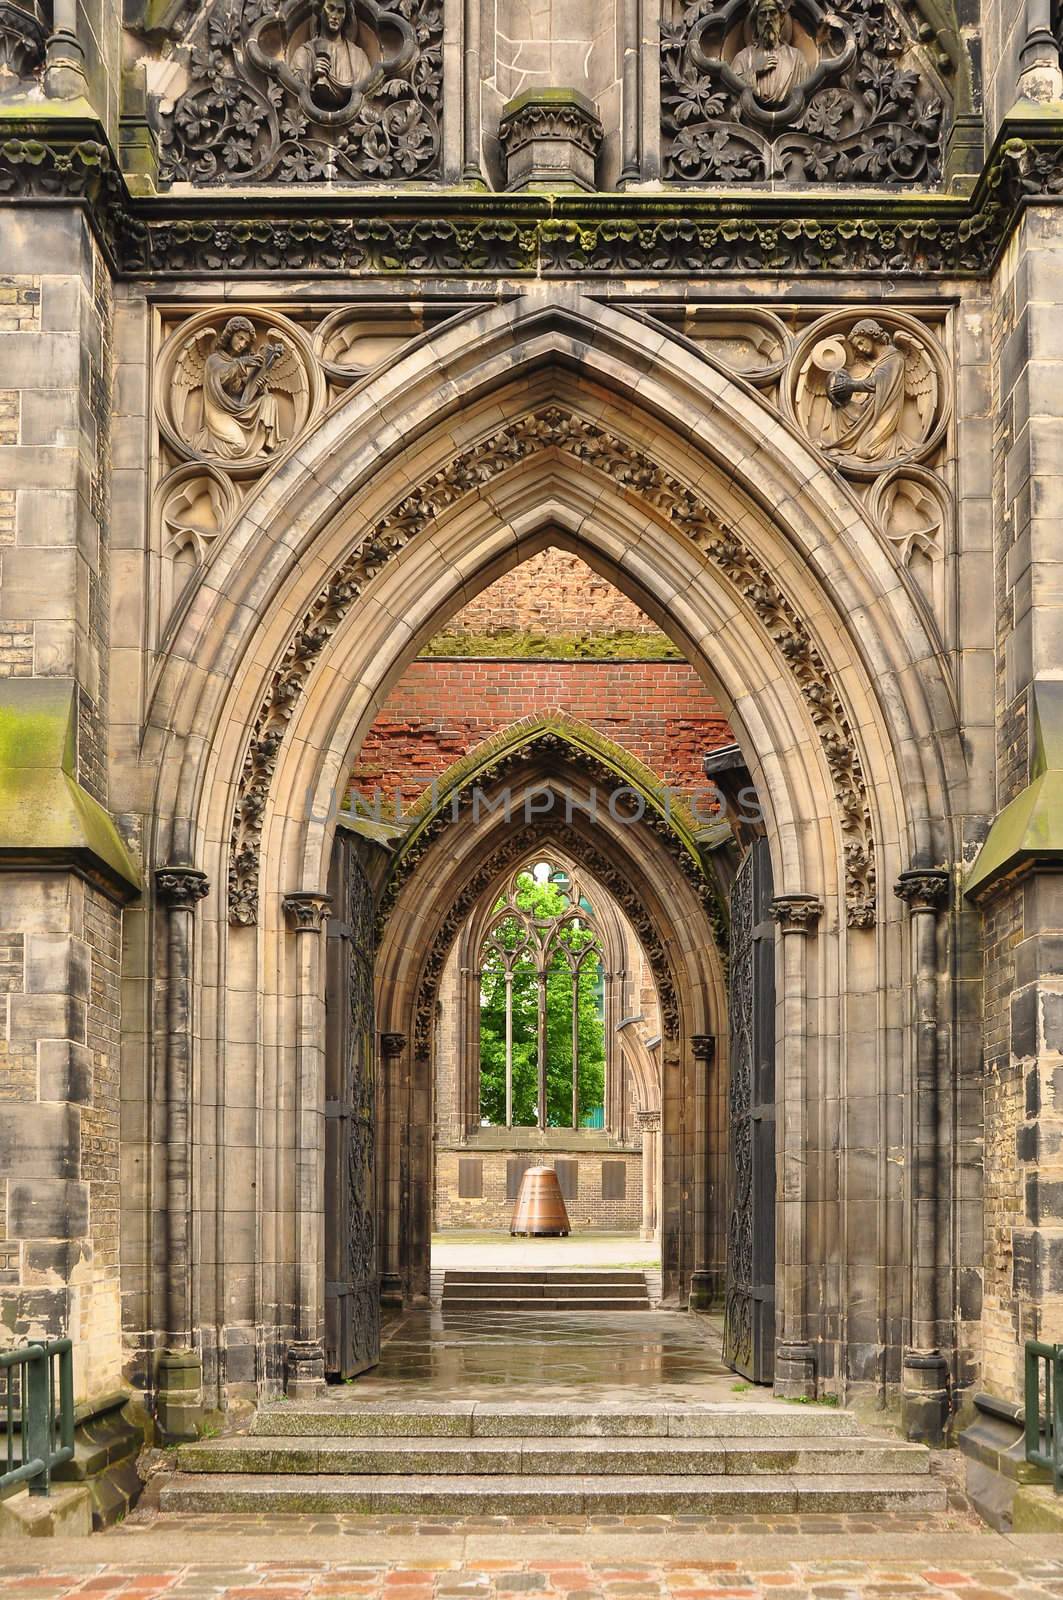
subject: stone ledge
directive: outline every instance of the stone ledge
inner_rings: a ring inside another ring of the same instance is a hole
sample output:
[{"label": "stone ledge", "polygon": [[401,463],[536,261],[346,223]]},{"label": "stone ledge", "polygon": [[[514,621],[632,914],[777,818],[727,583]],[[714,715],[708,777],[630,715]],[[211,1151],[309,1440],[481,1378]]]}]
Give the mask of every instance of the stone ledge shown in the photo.
[{"label": "stone ledge", "polygon": [[89,1535],[92,1530],[92,1506],[90,1490],[84,1485],[62,1485],[54,1483],[48,1496],[32,1495],[25,1489],[0,1502],[0,1540],[51,1537],[79,1537]]}]

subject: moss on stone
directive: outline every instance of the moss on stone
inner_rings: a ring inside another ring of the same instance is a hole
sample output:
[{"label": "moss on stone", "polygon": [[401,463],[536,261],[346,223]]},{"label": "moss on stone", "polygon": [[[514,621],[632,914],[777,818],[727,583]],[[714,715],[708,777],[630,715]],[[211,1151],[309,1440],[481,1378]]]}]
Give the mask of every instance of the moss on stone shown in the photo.
[{"label": "moss on stone", "polygon": [[140,889],[140,874],[108,813],[76,780],[76,689],[72,681],[56,679],[9,679],[0,681],[0,857],[25,861],[54,856],[94,868],[119,883],[125,893]]},{"label": "moss on stone", "polygon": [[540,635],[517,629],[475,633],[445,631],[435,636],[421,653],[426,658],[572,660],[602,660],[665,661],[682,659],[682,654],[666,635],[657,631],[646,633],[621,629],[597,632]]}]

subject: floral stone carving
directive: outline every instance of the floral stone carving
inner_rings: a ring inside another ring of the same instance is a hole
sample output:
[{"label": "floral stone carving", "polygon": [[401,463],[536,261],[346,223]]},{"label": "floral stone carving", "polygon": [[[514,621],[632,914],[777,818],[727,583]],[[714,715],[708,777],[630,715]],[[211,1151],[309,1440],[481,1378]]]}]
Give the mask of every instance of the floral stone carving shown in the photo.
[{"label": "floral stone carving", "polygon": [[843,470],[855,476],[870,477],[905,462],[923,459],[940,439],[947,417],[947,380],[939,354],[926,333],[915,320],[848,314],[816,323],[799,346],[792,363],[786,393],[789,411],[809,438]]},{"label": "floral stone carving", "polygon": [[930,183],[940,177],[943,103],[914,53],[912,42],[887,0],[838,0],[830,7],[813,0],[696,0],[682,9],[676,0],[675,20],[662,22],[662,113],[666,177],[705,182],[819,182]]},{"label": "floral stone carving", "polygon": [[306,341],[294,326],[258,312],[231,315],[213,311],[186,324],[170,340],[162,356],[159,421],[165,438],[178,456],[219,465],[241,476],[263,470],[276,453],[302,430],[320,398],[321,379]]},{"label": "floral stone carving", "polygon": [[391,179],[428,176],[436,171],[441,147],[442,7],[438,0],[286,0],[217,0],[191,35],[188,85],[174,103],[156,108],[162,180],[209,184],[263,180],[294,182]]}]

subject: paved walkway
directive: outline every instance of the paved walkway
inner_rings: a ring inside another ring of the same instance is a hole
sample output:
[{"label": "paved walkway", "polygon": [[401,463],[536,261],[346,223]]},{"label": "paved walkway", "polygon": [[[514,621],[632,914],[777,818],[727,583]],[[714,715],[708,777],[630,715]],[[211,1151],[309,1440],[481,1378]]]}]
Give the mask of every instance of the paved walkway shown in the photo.
[{"label": "paved walkway", "polygon": [[1063,1539],[909,1535],[905,1539],[777,1538],[767,1550],[763,1540],[705,1540],[692,1533],[685,1539],[639,1541],[637,1550],[602,1537],[558,1540],[530,1548],[527,1541],[424,1539],[422,1548],[383,1553],[358,1546],[339,1552],[318,1538],[274,1539],[252,1546],[240,1540],[201,1537],[193,1552],[185,1535],[147,1542],[128,1541],[117,1558],[112,1535],[41,1551],[39,1560],[11,1550],[0,1551],[0,1597],[21,1600],[65,1600],[72,1595],[149,1600],[449,1600],[684,1600],[931,1600],[1058,1600],[1063,1594]]},{"label": "paved walkway", "polygon": [[660,1264],[659,1246],[651,1242],[644,1242],[634,1233],[577,1233],[566,1238],[514,1238],[502,1233],[454,1230],[432,1236],[431,1263],[433,1269],[460,1268],[500,1269],[506,1267],[583,1270],[597,1268],[656,1269]]}]

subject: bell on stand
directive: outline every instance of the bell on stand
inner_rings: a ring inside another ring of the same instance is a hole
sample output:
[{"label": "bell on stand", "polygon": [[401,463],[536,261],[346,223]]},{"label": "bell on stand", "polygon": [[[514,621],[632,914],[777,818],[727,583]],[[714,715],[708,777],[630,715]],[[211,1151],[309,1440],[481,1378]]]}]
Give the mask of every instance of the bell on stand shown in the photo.
[{"label": "bell on stand", "polygon": [[523,1176],[510,1227],[510,1235],[537,1236],[569,1236],[570,1225],[556,1172],[552,1167],[541,1166],[527,1169]]}]

